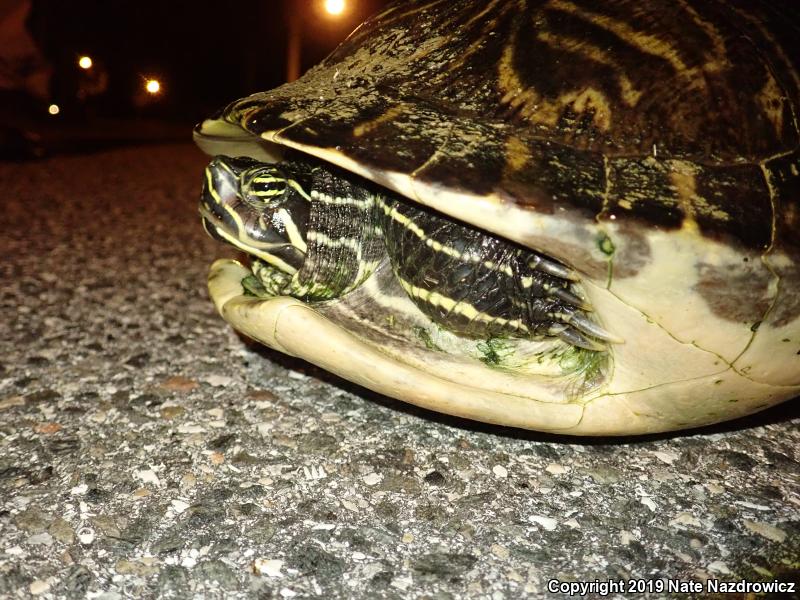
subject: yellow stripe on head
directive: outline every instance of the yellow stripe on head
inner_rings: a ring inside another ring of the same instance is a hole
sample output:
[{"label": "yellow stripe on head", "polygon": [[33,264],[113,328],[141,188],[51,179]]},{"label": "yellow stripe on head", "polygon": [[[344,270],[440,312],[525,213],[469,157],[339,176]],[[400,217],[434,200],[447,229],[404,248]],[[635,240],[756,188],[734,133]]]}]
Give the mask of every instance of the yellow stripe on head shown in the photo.
[{"label": "yellow stripe on head", "polygon": [[214,179],[211,167],[206,167],[205,172],[207,183],[207,188],[212,197],[217,204],[221,205],[222,202],[214,184]]},{"label": "yellow stripe on head", "polygon": [[307,244],[288,211],[282,208],[277,211],[277,213],[280,217],[283,224],[286,229],[287,234],[292,245],[305,254],[307,254],[308,250]]}]

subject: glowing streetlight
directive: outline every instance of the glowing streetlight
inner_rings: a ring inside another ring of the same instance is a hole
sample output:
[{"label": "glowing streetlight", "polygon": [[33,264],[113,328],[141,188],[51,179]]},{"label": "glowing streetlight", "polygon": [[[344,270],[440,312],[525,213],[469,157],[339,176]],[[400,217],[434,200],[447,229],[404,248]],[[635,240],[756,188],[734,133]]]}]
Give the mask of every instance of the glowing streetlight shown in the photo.
[{"label": "glowing streetlight", "polygon": [[60,113],[60,107],[56,104],[50,104],[48,108],[48,113],[51,115],[56,115]]},{"label": "glowing streetlight", "polygon": [[91,68],[93,64],[91,57],[84,55],[79,58],[78,63],[79,67],[85,70],[87,70]]},{"label": "glowing streetlight", "polygon": [[346,4],[345,0],[325,0],[325,9],[328,14],[336,16],[340,15],[344,11]]},{"label": "glowing streetlight", "polygon": [[161,87],[160,82],[156,79],[146,79],[145,85],[145,89],[149,94],[154,95],[159,94]]}]

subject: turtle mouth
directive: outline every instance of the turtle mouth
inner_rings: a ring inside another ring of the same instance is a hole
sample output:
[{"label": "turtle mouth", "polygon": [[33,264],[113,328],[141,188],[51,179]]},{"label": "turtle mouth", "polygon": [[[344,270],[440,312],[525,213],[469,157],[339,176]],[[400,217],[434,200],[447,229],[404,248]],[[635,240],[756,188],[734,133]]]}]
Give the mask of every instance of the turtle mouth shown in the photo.
[{"label": "turtle mouth", "polygon": [[232,245],[246,254],[256,257],[287,273],[293,273],[298,270],[297,263],[301,265],[304,258],[299,250],[290,243],[256,243],[248,242],[249,238],[242,235],[236,223],[232,221],[230,214],[219,214],[219,208],[210,208],[205,202],[201,202],[199,209],[203,228],[212,239]]}]

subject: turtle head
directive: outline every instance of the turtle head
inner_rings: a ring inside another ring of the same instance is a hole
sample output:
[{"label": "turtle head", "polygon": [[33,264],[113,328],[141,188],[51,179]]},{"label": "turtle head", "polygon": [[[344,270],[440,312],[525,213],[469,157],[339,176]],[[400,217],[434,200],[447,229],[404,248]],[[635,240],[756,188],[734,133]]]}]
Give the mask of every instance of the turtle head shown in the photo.
[{"label": "turtle head", "polygon": [[216,156],[207,167],[199,208],[204,227],[212,237],[231,244],[288,274],[293,274],[302,267],[307,251],[306,237],[309,212],[309,199],[298,183],[285,174],[278,165],[264,163],[245,157]]}]

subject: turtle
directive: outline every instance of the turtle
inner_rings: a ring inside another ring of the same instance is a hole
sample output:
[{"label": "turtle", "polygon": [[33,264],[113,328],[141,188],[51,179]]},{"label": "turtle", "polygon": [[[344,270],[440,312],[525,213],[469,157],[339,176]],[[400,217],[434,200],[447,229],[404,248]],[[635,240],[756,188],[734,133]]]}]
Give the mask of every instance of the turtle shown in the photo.
[{"label": "turtle", "polygon": [[223,259],[212,264],[207,285],[216,308],[236,330],[276,350],[299,357],[371,390],[435,411],[494,424],[568,435],[632,435],[693,428],[750,414],[796,396],[800,390],[800,45],[800,15],[790,1],[722,0],[612,0],[415,0],[392,3],[357,27],[332,54],[295,81],[233,102],[195,127],[195,142],[213,158],[206,170],[199,210],[205,231],[243,251],[248,260]]}]

